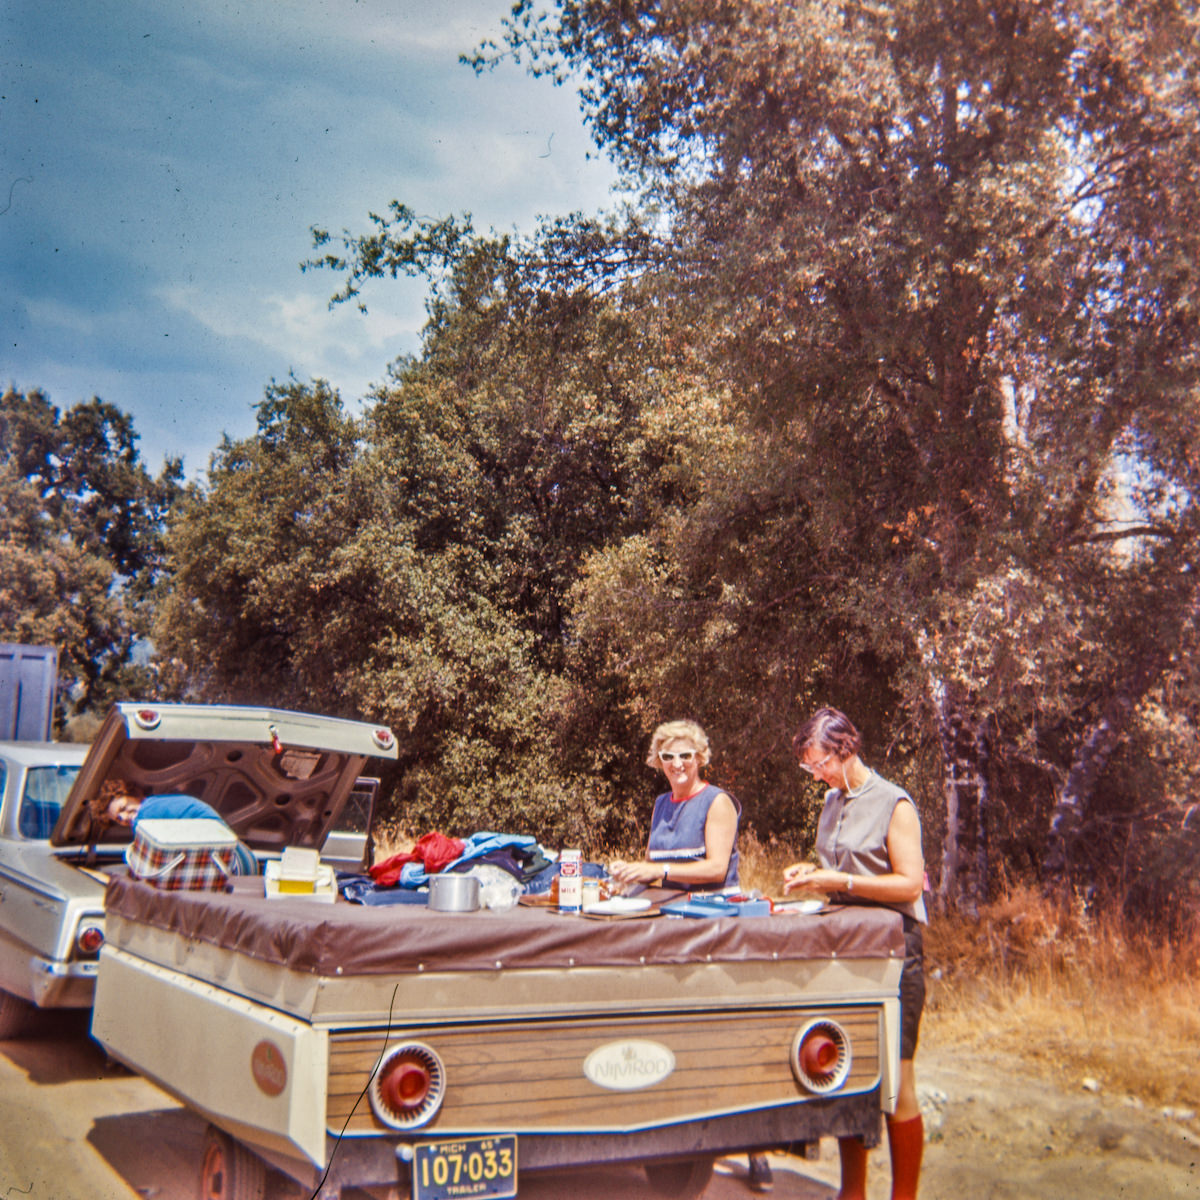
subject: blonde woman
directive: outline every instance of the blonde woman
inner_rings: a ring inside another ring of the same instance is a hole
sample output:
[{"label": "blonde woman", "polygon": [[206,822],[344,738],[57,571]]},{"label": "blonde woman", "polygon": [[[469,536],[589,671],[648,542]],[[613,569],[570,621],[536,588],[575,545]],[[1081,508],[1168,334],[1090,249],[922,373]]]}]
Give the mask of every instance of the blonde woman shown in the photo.
[{"label": "blonde woman", "polygon": [[[646,765],[662,772],[670,789],[656,797],[645,859],[633,861],[616,860],[609,865],[609,874],[621,884],[640,884],[675,889],[736,891],[739,886],[736,840],[741,807],[734,797],[702,777],[711,757],[710,741],[701,726],[691,720],[676,720],[659,725],[652,736]],[[747,1183],[755,1192],[767,1192],[773,1188],[772,1170],[764,1154],[750,1154]]]},{"label": "blonde woman", "polygon": [[656,797],[645,859],[632,861],[616,860],[609,865],[610,875],[620,883],[693,890],[736,890],[738,886],[738,853],[735,845],[741,805],[728,793],[703,779],[702,773],[711,758],[709,741],[701,726],[687,719],[660,724],[652,736],[647,765],[662,771],[670,789]]}]

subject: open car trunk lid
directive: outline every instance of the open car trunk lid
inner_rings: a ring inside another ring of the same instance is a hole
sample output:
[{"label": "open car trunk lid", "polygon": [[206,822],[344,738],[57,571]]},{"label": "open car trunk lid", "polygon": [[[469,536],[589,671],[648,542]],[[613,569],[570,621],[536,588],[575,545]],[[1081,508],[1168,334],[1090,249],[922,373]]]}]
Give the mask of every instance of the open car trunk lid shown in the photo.
[{"label": "open car trunk lid", "polygon": [[57,846],[85,845],[96,840],[111,842],[129,839],[129,830],[116,826],[96,827],[88,804],[107,779],[122,779],[139,785],[148,795],[187,794],[211,804],[244,843],[259,852],[278,852],[289,846],[320,848],[334,827],[368,757],[397,758],[397,745],[389,728],[361,722],[260,707],[125,702],[113,707],[96,737],[52,832],[51,843]]}]

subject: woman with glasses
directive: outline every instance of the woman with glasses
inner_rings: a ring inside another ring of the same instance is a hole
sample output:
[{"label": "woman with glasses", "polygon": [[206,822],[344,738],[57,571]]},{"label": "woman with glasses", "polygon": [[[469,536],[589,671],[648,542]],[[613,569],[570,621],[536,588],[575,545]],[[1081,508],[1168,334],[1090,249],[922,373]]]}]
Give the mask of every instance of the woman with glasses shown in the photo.
[{"label": "woman with glasses", "polygon": [[[916,1095],[913,1063],[925,993],[921,930],[927,919],[923,898],[924,872],[920,821],[914,802],[903,789],[885,780],[861,761],[861,736],[849,719],[836,709],[823,708],[801,726],[792,743],[802,769],[828,787],[816,837],[818,864],[796,863],[784,870],[784,892],[828,896],[833,903],[886,905],[903,914],[905,953],[900,985],[901,1048],[899,1089],[895,1112],[886,1119],[891,1160],[893,1200],[916,1200],[924,1138],[923,1122]],[[837,1200],[866,1200],[867,1149],[858,1137],[840,1138],[841,1185]]]},{"label": "woman with glasses", "polygon": [[735,844],[740,810],[738,802],[725,791],[704,781],[700,774],[711,758],[708,737],[696,722],[680,720],[659,725],[652,736],[647,765],[663,771],[670,789],[656,797],[645,859],[634,861],[615,860],[609,867],[611,877],[622,885],[638,884],[684,890],[736,890],[738,886],[738,855]]},{"label": "woman with glasses", "polygon": [[[645,859],[631,862],[618,860],[609,865],[610,876],[623,885],[638,884],[676,889],[737,891],[739,886],[736,838],[741,806],[733,796],[700,777],[710,760],[710,743],[703,729],[693,721],[681,720],[661,724],[652,735],[647,765],[664,773],[670,790],[656,797]],[[753,1191],[766,1192],[773,1187],[772,1171],[765,1155],[750,1154],[747,1181]]]}]

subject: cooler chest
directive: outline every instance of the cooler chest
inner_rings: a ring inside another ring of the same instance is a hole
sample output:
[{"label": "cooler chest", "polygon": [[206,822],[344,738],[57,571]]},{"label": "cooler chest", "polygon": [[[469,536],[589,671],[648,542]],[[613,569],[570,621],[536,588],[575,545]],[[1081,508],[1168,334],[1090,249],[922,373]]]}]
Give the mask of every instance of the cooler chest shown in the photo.
[{"label": "cooler chest", "polygon": [[125,854],[131,876],[166,890],[223,890],[233,869],[237,843],[236,835],[220,821],[203,818],[181,818],[177,819],[149,819],[138,822],[134,840]]}]

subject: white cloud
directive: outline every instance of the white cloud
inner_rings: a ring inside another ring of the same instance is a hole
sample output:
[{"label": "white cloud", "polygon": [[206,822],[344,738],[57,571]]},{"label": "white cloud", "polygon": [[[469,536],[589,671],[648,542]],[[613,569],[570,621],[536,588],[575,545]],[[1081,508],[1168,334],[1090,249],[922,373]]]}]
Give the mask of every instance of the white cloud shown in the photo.
[{"label": "white cloud", "polygon": [[257,359],[274,364],[270,372],[276,378],[292,373],[301,378],[323,377],[341,390],[347,399],[358,399],[374,380],[384,377],[386,364],[399,355],[417,350],[425,317],[422,286],[416,282],[409,288],[394,284],[386,296],[365,315],[351,305],[329,309],[325,295],[300,290],[290,293],[276,291],[219,295],[194,286],[173,285],[159,290],[163,303],[204,327],[219,340],[249,342],[258,349]]}]

